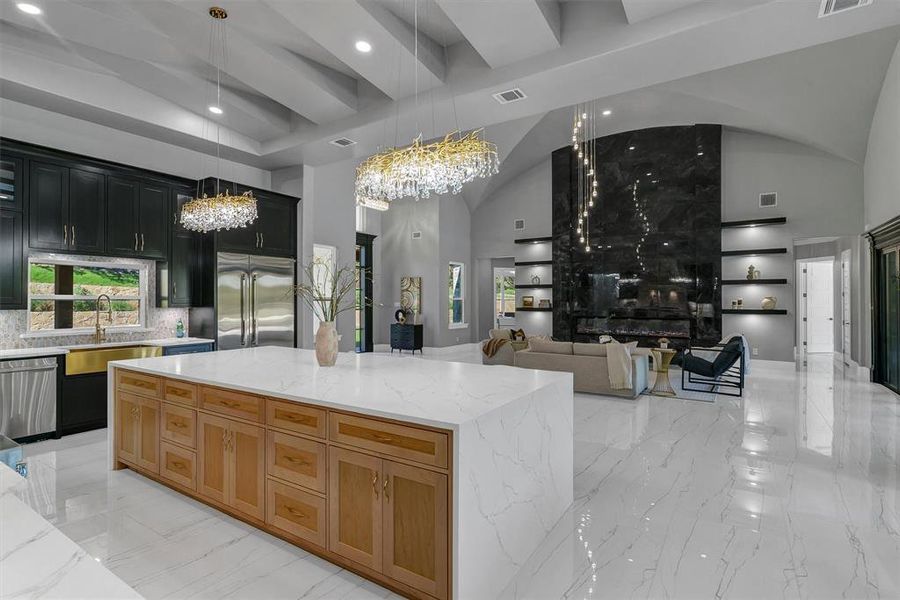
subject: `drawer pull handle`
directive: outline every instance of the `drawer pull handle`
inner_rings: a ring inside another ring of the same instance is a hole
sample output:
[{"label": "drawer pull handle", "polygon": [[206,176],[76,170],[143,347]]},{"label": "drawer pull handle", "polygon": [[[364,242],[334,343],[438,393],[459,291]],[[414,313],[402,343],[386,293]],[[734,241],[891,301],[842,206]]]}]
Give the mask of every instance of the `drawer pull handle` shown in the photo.
[{"label": "drawer pull handle", "polygon": [[185,466],[183,462],[178,461],[174,461],[172,462],[171,463],[171,467],[175,469],[180,469],[184,467]]},{"label": "drawer pull handle", "polygon": [[292,507],[288,506],[286,506],[287,511],[293,516],[303,519],[303,518],[307,518],[307,516],[304,512],[297,510]]},{"label": "drawer pull handle", "polygon": [[221,400],[220,399],[219,404],[225,407],[237,409],[241,408],[241,404],[237,402],[233,402],[225,400]]},{"label": "drawer pull handle", "polygon": [[390,443],[394,441],[392,437],[376,434],[374,434],[374,438],[378,441],[384,443]]},{"label": "drawer pull handle", "polygon": [[168,425],[178,428],[185,428],[188,426],[183,422],[174,420],[170,420]]},{"label": "drawer pull handle", "polygon": [[309,463],[305,460],[301,458],[295,457],[286,454],[285,458],[288,462],[296,464],[300,466],[309,466]]}]

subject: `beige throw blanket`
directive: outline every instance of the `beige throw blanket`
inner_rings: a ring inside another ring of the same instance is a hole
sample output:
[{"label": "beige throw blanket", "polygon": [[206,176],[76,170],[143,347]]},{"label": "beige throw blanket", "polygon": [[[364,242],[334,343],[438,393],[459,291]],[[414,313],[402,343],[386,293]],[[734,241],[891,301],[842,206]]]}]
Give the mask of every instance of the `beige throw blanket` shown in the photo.
[{"label": "beige throw blanket", "polygon": [[511,340],[499,338],[494,338],[486,341],[482,348],[482,350],[486,357],[493,358],[502,346]]},{"label": "beige throw blanket", "polygon": [[611,388],[617,390],[626,389],[630,389],[632,385],[632,363],[629,348],[615,340],[611,340],[607,347],[607,361],[610,384]]}]

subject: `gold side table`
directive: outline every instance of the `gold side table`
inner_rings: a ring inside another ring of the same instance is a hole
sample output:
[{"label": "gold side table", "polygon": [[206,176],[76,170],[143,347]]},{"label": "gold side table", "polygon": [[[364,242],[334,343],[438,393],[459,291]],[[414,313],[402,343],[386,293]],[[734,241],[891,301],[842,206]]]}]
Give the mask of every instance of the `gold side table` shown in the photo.
[{"label": "gold side table", "polygon": [[669,366],[677,351],[673,349],[653,348],[651,351],[654,363],[654,371],[657,373],[653,388],[650,391],[651,394],[664,396],[675,397],[676,393],[671,384],[669,378]]}]

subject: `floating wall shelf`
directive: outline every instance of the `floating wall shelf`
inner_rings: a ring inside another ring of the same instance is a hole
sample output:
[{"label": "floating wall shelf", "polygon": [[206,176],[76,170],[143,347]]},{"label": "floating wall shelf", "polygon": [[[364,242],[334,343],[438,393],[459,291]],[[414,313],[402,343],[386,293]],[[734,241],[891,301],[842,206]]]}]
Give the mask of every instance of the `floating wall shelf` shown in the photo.
[{"label": "floating wall shelf", "polygon": [[753,227],[779,225],[785,224],[788,220],[784,217],[776,217],[770,218],[721,222],[721,228],[730,228]]},{"label": "floating wall shelf", "polygon": [[755,256],[760,255],[783,254],[787,254],[787,248],[764,248],[762,249],[732,250],[722,251],[721,254],[723,257],[728,256]]},{"label": "floating wall shelf", "polygon": [[525,285],[527,284],[518,285],[518,284],[514,286],[517,289],[548,289],[554,286],[551,284],[531,284]]},{"label": "floating wall shelf", "polygon": [[530,312],[551,312],[553,307],[517,307],[515,311]]},{"label": "floating wall shelf", "polygon": [[722,280],[721,285],[782,285],[788,283],[787,279],[777,278],[773,278],[771,279],[757,279],[753,280],[739,279]]},{"label": "floating wall shelf", "polygon": [[768,310],[764,309],[722,309],[722,314],[761,314],[784,315],[788,314],[787,310],[781,309],[772,309]]},{"label": "floating wall shelf", "polygon": [[548,265],[552,265],[552,260],[542,260],[540,261],[531,261],[515,262],[514,265],[517,266],[529,266]]},{"label": "floating wall shelf", "polygon": [[513,240],[515,244],[536,244],[552,242],[553,238],[551,237],[537,237],[533,238],[526,238]]}]

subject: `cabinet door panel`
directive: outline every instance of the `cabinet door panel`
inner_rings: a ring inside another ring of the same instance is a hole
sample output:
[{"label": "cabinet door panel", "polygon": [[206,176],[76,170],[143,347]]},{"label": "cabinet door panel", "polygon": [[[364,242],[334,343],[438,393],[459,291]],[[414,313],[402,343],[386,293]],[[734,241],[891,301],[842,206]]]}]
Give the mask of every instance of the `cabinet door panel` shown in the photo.
[{"label": "cabinet door panel", "polygon": [[376,570],[382,570],[382,501],[380,472],[382,460],[374,457],[332,446],[329,450],[329,550],[339,555]]},{"label": "cabinet door panel", "polygon": [[322,547],[326,545],[326,500],[322,498],[285,484],[271,480],[267,480],[267,499],[266,503],[267,511],[266,522],[287,532]]},{"label": "cabinet door panel", "polygon": [[229,421],[225,419],[200,413],[198,417],[198,473],[197,492],[204,496],[223,503],[227,502],[228,478],[229,480],[228,456],[226,445],[226,439]]},{"label": "cabinet door panel", "polygon": [[139,251],[142,256],[149,258],[165,259],[167,251],[168,212],[168,199],[169,191],[166,186],[143,183],[140,188],[139,213]]},{"label": "cabinet door panel", "polygon": [[69,247],[80,251],[101,253],[105,252],[106,183],[105,176],[99,173],[72,168],[69,174],[68,222],[69,226],[68,239]]},{"label": "cabinet door panel", "polygon": [[261,427],[232,421],[229,423],[230,439],[229,451],[231,455],[232,473],[230,480],[230,495],[229,504],[235,509],[261,520],[265,519],[265,430]]},{"label": "cabinet door panel", "polygon": [[0,161],[0,209],[5,209],[23,211],[25,204],[23,193],[24,188],[23,183],[24,176],[22,167],[23,163],[22,159],[4,155]]},{"label": "cabinet door panel", "polygon": [[284,256],[293,256],[296,251],[296,243],[293,230],[294,214],[296,210],[296,203],[269,198],[262,196],[257,200],[258,218],[256,228],[260,236],[258,253],[265,255]]},{"label": "cabinet door panel", "polygon": [[191,448],[196,448],[196,410],[167,403],[161,403],[160,438],[172,442]]},{"label": "cabinet door panel", "polygon": [[140,183],[136,180],[110,176],[107,179],[107,253],[114,255],[134,255],[138,253],[138,217],[137,213]]},{"label": "cabinet door panel", "polygon": [[196,453],[194,452],[166,442],[160,442],[160,476],[192,490],[196,490]]},{"label": "cabinet door panel", "polygon": [[138,451],[139,431],[138,426],[140,398],[130,394],[118,391],[116,395],[116,450],[118,460],[134,464],[138,464]]},{"label": "cabinet door panel", "polygon": [[32,161],[30,169],[29,246],[33,248],[61,250],[67,248],[68,235],[67,210],[69,179],[69,169],[58,165]]},{"label": "cabinet door panel", "polygon": [[172,238],[171,259],[169,263],[169,275],[171,282],[171,287],[169,295],[169,307],[190,307],[192,297],[192,281],[197,253],[196,249],[195,238],[191,233],[173,233]]},{"label": "cabinet door panel", "polygon": [[438,598],[447,598],[448,564],[448,521],[447,476],[420,468],[385,460],[383,469],[386,480],[384,491],[384,553],[383,572],[390,577]]},{"label": "cabinet door panel", "polygon": [[159,428],[160,412],[159,401],[145,398],[140,398],[140,407],[138,457],[138,466],[152,473],[159,474]]},{"label": "cabinet door panel", "polygon": [[325,410],[287,401],[267,399],[267,425],[309,435],[324,439],[327,433],[327,418]]},{"label": "cabinet door panel", "polygon": [[324,493],[327,487],[326,472],[326,448],[324,444],[296,436],[272,431],[268,431],[267,436],[267,473],[272,476],[280,478],[291,483]]},{"label": "cabinet door panel", "polygon": [[25,270],[26,264],[23,252],[23,213],[14,211],[0,210],[0,309],[25,309],[27,304]]}]

